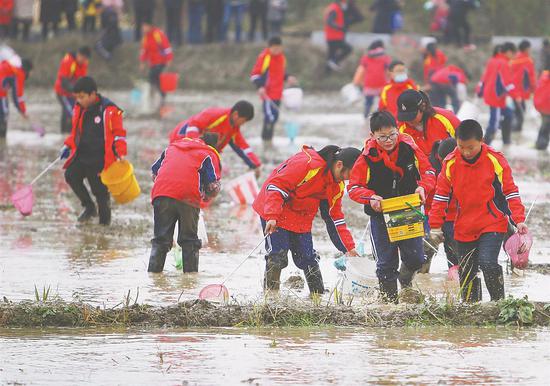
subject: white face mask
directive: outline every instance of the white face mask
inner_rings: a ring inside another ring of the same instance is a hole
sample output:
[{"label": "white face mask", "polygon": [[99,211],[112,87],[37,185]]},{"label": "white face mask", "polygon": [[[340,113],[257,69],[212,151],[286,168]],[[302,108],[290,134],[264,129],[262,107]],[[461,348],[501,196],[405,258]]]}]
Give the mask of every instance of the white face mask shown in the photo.
[{"label": "white face mask", "polygon": [[394,76],[394,81],[398,83],[402,83],[408,80],[408,76],[406,72],[403,73],[399,73]]}]

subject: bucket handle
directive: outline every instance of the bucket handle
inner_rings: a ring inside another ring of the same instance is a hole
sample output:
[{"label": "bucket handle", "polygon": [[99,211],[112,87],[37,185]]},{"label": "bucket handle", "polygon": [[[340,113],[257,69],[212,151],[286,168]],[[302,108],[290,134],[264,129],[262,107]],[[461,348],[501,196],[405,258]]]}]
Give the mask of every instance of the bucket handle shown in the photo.
[{"label": "bucket handle", "polygon": [[427,216],[414,207],[413,205],[408,202],[405,202],[406,205],[416,213],[422,217],[423,221],[426,221],[428,218],[428,216]]}]

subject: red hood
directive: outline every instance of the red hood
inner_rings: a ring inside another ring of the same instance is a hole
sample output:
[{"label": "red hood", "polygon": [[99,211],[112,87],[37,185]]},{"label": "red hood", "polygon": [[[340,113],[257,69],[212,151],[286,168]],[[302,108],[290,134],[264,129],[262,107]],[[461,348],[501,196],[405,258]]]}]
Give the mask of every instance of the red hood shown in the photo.
[{"label": "red hood", "polygon": [[177,140],[170,144],[182,150],[188,150],[205,149],[205,148],[209,150],[217,156],[219,161],[220,156],[217,150],[213,147],[208,145],[201,139],[195,138],[196,139],[190,138],[184,138]]},{"label": "red hood", "polygon": [[[403,170],[393,162],[390,158],[388,153],[384,149],[379,146],[377,142],[374,138],[369,138],[365,143],[364,149],[362,154],[370,159],[375,162],[383,161],[386,167],[398,173],[403,177]],[[405,143],[412,147],[415,150],[417,150],[417,146],[414,141],[414,139],[407,134],[399,133],[397,141],[396,150],[400,143]],[[371,150],[375,150],[375,151],[371,153]]]}]

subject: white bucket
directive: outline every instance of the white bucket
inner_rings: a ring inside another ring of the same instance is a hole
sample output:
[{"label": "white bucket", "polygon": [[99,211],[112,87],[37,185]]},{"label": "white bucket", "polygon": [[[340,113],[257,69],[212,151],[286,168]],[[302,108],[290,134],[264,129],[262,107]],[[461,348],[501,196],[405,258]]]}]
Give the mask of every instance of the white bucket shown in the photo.
[{"label": "white bucket", "polygon": [[253,203],[259,192],[259,188],[256,180],[254,172],[248,172],[226,183],[224,188],[229,194],[231,198],[236,204],[243,205],[250,205]]},{"label": "white bucket", "polygon": [[467,98],[467,88],[465,84],[463,83],[458,83],[456,87],[457,95],[459,101],[464,102]]},{"label": "white bucket", "polygon": [[372,288],[372,280],[368,281],[368,274],[374,272],[374,262],[366,257],[347,257],[346,268],[344,275],[345,278],[343,286],[343,293],[355,296],[367,294]]},{"label": "white bucket", "polygon": [[344,100],[349,104],[350,104],[354,103],[358,101],[362,98],[362,94],[360,89],[355,85],[352,83],[348,83],[341,88],[340,93]]},{"label": "white bucket", "polygon": [[287,108],[291,110],[298,110],[302,107],[303,101],[303,89],[296,87],[293,87],[284,89],[282,99],[283,105]]},{"label": "white bucket", "polygon": [[458,112],[457,111],[457,116],[459,120],[472,119],[477,119],[479,115],[479,108],[473,103],[469,101],[465,100],[462,104]]}]

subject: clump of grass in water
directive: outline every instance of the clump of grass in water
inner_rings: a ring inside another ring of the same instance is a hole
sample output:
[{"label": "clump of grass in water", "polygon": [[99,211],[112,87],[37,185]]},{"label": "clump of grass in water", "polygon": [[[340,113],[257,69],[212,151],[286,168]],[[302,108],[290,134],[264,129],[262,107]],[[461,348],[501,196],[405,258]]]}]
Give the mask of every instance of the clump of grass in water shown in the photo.
[{"label": "clump of grass in water", "polygon": [[518,326],[529,325],[533,324],[533,314],[535,307],[528,299],[527,295],[522,298],[515,298],[510,295],[509,297],[499,301],[498,304],[500,310],[499,317],[499,322],[506,324],[517,324]]},{"label": "clump of grass in water", "polygon": [[36,302],[43,303],[47,302],[49,297],[50,291],[50,287],[49,285],[46,289],[45,285],[42,290],[42,294],[39,293],[38,289],[35,284],[34,289]]}]

